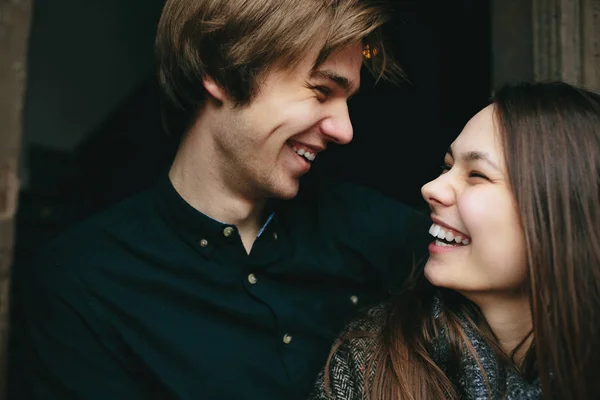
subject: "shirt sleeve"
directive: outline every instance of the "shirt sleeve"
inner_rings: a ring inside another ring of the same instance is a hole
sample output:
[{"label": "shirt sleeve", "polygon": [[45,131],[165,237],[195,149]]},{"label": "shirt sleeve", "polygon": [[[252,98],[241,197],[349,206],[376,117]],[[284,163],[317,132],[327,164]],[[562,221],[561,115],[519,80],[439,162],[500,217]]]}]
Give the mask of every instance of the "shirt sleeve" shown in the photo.
[{"label": "shirt sleeve", "polygon": [[116,352],[117,344],[109,339],[109,326],[95,311],[81,282],[67,275],[59,263],[40,262],[32,260],[21,264],[15,263],[11,285],[10,332],[8,354],[8,400],[25,400],[84,399],[88,400],[125,399],[142,399],[141,387]]},{"label": "shirt sleeve", "polygon": [[330,191],[323,201],[323,213],[328,213],[336,230],[334,234],[344,246],[352,251],[372,267],[372,271],[387,287],[399,286],[415,266],[423,265],[428,254],[428,246],[431,241],[428,231],[431,221],[428,215],[420,210],[369,188],[351,183],[329,184]]}]

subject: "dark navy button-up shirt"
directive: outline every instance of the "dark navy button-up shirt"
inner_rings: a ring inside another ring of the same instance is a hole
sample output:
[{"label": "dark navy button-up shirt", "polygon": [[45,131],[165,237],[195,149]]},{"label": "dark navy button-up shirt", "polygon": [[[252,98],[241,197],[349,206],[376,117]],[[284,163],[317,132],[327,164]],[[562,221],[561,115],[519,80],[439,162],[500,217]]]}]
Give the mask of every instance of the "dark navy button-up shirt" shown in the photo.
[{"label": "dark navy button-up shirt", "polygon": [[84,399],[88,400],[191,399],[305,399],[326,359],[333,340],[346,322],[361,308],[382,300],[407,275],[415,259],[425,256],[430,219],[412,209],[366,188],[346,183],[314,184],[302,189],[296,199],[271,203],[270,216],[248,255],[235,226],[221,223],[201,214],[181,198],[165,175],[154,188],[124,201],[75,227],[27,260],[17,262],[13,268],[9,362],[9,399]]}]

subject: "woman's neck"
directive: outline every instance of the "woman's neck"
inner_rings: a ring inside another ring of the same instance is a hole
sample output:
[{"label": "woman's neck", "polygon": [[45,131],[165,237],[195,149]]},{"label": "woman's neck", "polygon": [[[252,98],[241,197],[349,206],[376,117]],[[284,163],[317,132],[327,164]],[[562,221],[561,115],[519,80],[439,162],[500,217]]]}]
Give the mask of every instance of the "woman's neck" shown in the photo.
[{"label": "woman's neck", "polygon": [[480,308],[487,322],[498,340],[500,346],[504,353],[511,357],[514,350],[523,342],[514,355],[513,359],[518,365],[522,362],[531,341],[532,321],[531,310],[527,294],[516,296],[487,296],[483,298],[472,299]]}]

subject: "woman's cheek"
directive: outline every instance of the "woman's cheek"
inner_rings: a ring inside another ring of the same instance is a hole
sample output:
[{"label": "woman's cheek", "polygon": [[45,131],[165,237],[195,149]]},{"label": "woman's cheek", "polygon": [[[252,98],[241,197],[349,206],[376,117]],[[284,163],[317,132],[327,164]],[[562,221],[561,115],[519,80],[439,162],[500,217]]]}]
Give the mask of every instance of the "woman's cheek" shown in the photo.
[{"label": "woman's cheek", "polygon": [[490,196],[478,191],[473,188],[463,193],[457,200],[457,208],[462,222],[470,235],[477,231],[479,226],[485,226],[490,217],[493,212],[493,200]]}]

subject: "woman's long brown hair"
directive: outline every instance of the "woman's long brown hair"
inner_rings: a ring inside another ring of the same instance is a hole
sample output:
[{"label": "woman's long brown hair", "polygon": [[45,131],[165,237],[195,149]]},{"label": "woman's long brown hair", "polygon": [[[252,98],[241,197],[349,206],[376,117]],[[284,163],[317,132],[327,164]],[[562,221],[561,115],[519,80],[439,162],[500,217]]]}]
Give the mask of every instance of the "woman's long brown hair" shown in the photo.
[{"label": "woman's long brown hair", "polygon": [[[600,95],[559,82],[506,85],[495,91],[492,101],[505,155],[509,181],[518,206],[524,233],[529,275],[529,289],[534,331],[523,361],[516,366],[527,379],[540,378],[544,399],[569,399],[588,400],[600,398],[600,243]],[[514,354],[506,355],[502,352],[493,333],[476,305],[455,292],[434,287],[424,278],[422,268],[417,268],[403,289],[389,302],[383,327],[374,341],[374,358],[367,366],[366,377],[373,373],[373,381],[365,383],[365,397],[375,400],[412,399],[454,399],[460,396],[453,378],[461,353],[467,349],[477,360],[477,354],[470,347],[460,320],[465,321],[490,343],[501,360],[510,363]],[[450,363],[443,370],[432,358],[433,340],[439,333],[443,324],[451,350]],[[444,310],[438,318],[432,316],[432,303],[436,292],[444,299]]]}]

